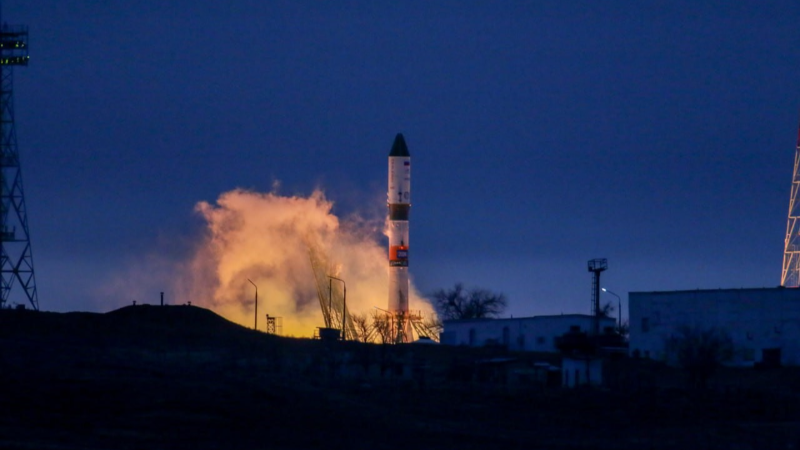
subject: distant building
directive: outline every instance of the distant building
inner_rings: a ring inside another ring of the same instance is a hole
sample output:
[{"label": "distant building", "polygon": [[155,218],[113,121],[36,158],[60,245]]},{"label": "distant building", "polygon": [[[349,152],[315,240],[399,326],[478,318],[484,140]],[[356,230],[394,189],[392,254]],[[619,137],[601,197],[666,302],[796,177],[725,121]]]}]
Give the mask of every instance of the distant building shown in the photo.
[{"label": "distant building", "polygon": [[[444,320],[444,328],[441,338],[441,343],[447,345],[456,345],[476,347],[491,346],[501,346],[513,351],[558,352],[555,339],[571,331],[591,332],[593,328],[593,317],[589,315],[575,314],[561,315],[539,316],[520,318],[484,319]],[[615,319],[604,317],[600,319],[600,330],[614,329],[616,323]]]},{"label": "distant building", "polygon": [[629,293],[630,347],[631,354],[669,362],[670,357],[666,343],[672,337],[679,335],[681,327],[689,327],[702,330],[714,329],[729,336],[733,345],[733,358],[729,363],[733,365],[750,366],[760,363],[768,365],[800,365],[800,288],[777,288],[731,289],[655,292],[633,292]]}]

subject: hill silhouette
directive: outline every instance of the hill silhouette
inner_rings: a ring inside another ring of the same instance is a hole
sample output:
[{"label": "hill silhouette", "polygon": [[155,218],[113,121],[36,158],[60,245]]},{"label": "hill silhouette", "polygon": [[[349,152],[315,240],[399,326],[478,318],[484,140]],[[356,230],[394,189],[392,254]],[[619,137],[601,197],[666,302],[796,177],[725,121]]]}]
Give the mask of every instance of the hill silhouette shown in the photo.
[{"label": "hill silhouette", "polygon": [[247,329],[200,307],[137,305],[102,314],[0,310],[0,449],[95,449],[248,448],[297,449],[315,448],[384,449],[407,448],[600,449],[787,448],[800,442],[800,390],[796,371],[731,373],[738,384],[745,373],[762,376],[756,383],[768,389],[694,393],[645,381],[660,376],[673,386],[681,373],[665,367],[634,360],[624,361],[626,377],[612,390],[569,390],[511,383],[515,370],[525,371],[553,355],[512,354],[496,348],[476,349],[426,345],[387,346],[278,337]]},{"label": "hill silhouette", "polygon": [[17,345],[32,345],[43,342],[56,347],[74,346],[86,349],[134,346],[143,349],[164,349],[180,346],[196,348],[230,347],[258,343],[262,345],[275,341],[278,337],[257,332],[229,321],[207,309],[189,305],[172,306],[136,305],[124,307],[104,314],[82,312],[60,313],[11,310],[0,310],[0,339],[14,339]]}]

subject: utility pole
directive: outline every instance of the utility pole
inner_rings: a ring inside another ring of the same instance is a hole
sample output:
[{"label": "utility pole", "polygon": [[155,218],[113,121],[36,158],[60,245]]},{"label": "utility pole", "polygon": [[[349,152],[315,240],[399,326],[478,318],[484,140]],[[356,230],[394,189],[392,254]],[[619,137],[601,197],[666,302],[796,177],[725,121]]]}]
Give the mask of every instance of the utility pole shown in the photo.
[{"label": "utility pole", "polygon": [[257,330],[257,324],[258,312],[257,314],[258,306],[258,289],[256,285],[249,279],[246,280],[255,287],[255,306],[254,317],[254,330]]},{"label": "utility pole", "polygon": [[328,276],[330,284],[330,280],[337,280],[343,282],[343,304],[342,313],[341,334],[341,338],[343,341],[346,340],[346,284],[344,280],[333,276]]},{"label": "utility pole", "polygon": [[621,330],[622,326],[622,316],[621,301],[621,297],[615,293],[605,288],[602,288],[601,290],[614,296],[618,299],[618,330]]}]

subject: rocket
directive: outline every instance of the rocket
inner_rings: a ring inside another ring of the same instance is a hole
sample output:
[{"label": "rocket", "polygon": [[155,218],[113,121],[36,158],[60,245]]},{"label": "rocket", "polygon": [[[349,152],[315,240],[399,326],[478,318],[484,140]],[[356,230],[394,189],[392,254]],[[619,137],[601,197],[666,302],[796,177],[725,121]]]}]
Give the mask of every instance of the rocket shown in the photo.
[{"label": "rocket", "polygon": [[[388,209],[389,271],[389,285],[388,310],[396,317],[407,318],[409,306],[408,298],[409,286],[408,270],[409,266],[409,213],[411,204],[410,175],[410,155],[403,135],[397,133],[388,158],[388,179],[387,202]],[[397,323],[401,326],[398,335],[404,340],[409,336],[407,332],[408,324]]]}]

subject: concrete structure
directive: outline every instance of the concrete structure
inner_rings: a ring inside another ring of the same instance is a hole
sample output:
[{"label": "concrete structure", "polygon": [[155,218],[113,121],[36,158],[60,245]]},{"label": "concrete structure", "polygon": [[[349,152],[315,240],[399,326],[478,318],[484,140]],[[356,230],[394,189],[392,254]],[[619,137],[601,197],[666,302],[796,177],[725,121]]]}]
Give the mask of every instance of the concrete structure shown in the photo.
[{"label": "concrete structure", "polygon": [[682,327],[689,327],[696,330],[707,330],[714,329],[729,337],[733,345],[732,365],[751,366],[758,362],[789,365],[800,365],[800,289],[779,288],[734,289],[656,292],[633,292],[629,293],[630,347],[631,354],[674,363],[666,344],[668,340],[679,335]]},{"label": "concrete structure", "polygon": [[[484,319],[450,320],[444,321],[444,330],[441,337],[441,343],[448,345],[461,345],[477,347],[494,345],[502,346],[514,351],[558,352],[555,339],[570,331],[579,331],[590,333],[593,329],[593,317],[589,315],[575,314],[566,315],[538,316],[522,318]],[[615,327],[616,321],[612,318],[602,317],[600,321],[600,331]]]}]

